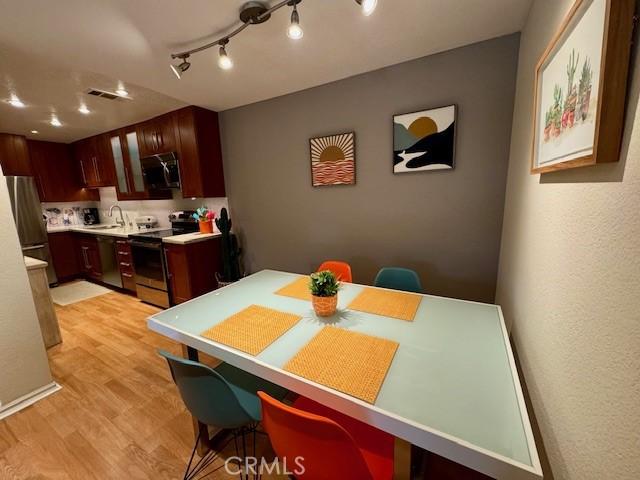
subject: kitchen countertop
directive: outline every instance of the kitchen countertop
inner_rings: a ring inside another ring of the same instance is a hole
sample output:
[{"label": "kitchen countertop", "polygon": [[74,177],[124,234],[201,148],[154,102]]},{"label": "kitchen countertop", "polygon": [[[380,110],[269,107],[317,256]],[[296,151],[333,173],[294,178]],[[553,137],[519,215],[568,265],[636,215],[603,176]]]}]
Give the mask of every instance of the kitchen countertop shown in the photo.
[{"label": "kitchen countertop", "polygon": [[202,233],[197,232],[193,233],[190,233],[171,236],[163,238],[163,243],[176,244],[189,244],[203,241],[207,240],[221,236],[221,233]]},{"label": "kitchen countertop", "polygon": [[27,269],[28,270],[30,270],[42,268],[46,268],[48,264],[47,262],[41,260],[26,256],[24,256],[24,262]]},{"label": "kitchen countertop", "polygon": [[[86,226],[72,225],[64,225],[60,226],[47,226],[47,233],[69,232],[67,231],[96,235],[102,235],[126,238],[134,234],[147,233],[169,229],[171,227],[161,227],[148,229],[126,228],[104,228],[106,229],[96,228],[100,225],[91,226],[94,228],[87,228]],[[220,232],[208,234],[196,233],[191,233],[175,235],[163,238],[163,242],[171,244],[178,244],[183,245],[207,240],[221,236]],[[103,227],[108,227],[110,224],[102,224]]]},{"label": "kitchen countertop", "polygon": [[[149,233],[157,231],[170,229],[167,227],[162,227],[147,229],[139,229],[135,227],[129,227],[125,228],[121,227],[113,228],[108,228],[111,224],[100,224],[89,227],[77,225],[49,226],[47,228],[47,233],[52,233],[65,232],[69,231],[97,235],[113,236],[115,237],[128,238],[130,235],[142,233]],[[97,228],[101,226],[106,228]]]}]

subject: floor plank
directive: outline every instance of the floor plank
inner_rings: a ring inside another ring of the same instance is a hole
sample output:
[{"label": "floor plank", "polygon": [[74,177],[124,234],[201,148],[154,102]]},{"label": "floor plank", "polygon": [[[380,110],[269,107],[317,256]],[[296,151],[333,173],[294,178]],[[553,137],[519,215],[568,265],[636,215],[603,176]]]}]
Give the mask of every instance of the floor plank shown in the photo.
[{"label": "floor plank", "polygon": [[[156,354],[159,348],[181,355],[180,346],[146,328],[146,318],[159,310],[128,296],[114,292],[70,305],[56,307],[64,342],[48,350],[52,372],[56,381],[63,386],[61,391],[0,422],[0,479],[162,479],[171,480],[181,478],[193,444],[191,419],[177,393],[165,361]],[[237,478],[221,470],[206,478],[218,479]],[[269,445],[264,440],[260,448],[272,455]],[[236,453],[229,449],[223,453],[223,459]],[[214,466],[222,465],[220,459]]]}]

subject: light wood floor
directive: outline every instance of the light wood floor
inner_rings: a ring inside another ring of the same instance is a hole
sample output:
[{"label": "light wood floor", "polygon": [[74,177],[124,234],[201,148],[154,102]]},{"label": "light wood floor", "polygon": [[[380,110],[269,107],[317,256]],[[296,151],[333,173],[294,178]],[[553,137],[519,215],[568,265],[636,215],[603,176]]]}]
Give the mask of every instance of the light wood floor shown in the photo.
[{"label": "light wood floor", "polygon": [[[178,345],[148,330],[145,318],[158,310],[131,297],[115,292],[64,307],[56,307],[64,342],[50,349],[48,353],[54,379],[63,387],[61,391],[0,422],[0,480],[25,479],[181,479],[193,444],[191,420],[178,395],[165,361],[156,355],[157,348],[181,354]],[[222,479],[233,478],[222,470],[206,478]]]}]

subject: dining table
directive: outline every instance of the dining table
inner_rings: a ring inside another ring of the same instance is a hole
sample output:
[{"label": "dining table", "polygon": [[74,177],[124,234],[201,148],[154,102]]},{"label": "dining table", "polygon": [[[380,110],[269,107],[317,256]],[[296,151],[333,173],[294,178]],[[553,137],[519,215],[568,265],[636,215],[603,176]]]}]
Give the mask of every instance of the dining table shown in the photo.
[{"label": "dining table", "polygon": [[[150,329],[183,345],[186,355],[195,360],[201,352],[306,397],[390,434],[395,437],[394,478],[409,478],[410,451],[412,445],[441,456],[498,480],[542,479],[542,470],[517,368],[501,308],[497,305],[420,293],[419,303],[411,321],[348,308],[364,289],[380,288],[352,283],[341,282],[336,313],[328,317],[317,317],[309,300],[277,294],[279,290],[304,276],[299,274],[272,270],[261,270],[229,285],[150,316],[147,323]],[[323,329],[334,327],[396,342],[397,347],[375,399],[368,401],[291,372],[284,366]],[[300,320],[256,355],[207,338],[203,333],[253,304],[299,316]]]}]

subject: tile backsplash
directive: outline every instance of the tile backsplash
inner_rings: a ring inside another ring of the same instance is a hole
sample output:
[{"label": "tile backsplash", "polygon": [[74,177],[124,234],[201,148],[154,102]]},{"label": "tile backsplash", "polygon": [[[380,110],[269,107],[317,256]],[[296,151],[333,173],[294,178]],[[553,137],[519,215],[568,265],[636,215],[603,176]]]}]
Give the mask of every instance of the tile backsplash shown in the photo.
[{"label": "tile backsplash", "polygon": [[115,187],[100,188],[100,202],[42,203],[43,213],[48,219],[49,225],[64,225],[66,219],[71,225],[82,224],[82,219],[77,215],[79,209],[87,207],[94,207],[99,209],[100,223],[109,224],[115,223],[117,211],[112,218],[108,216],[109,208],[116,203],[122,208],[124,219],[133,223],[136,216],[152,215],[157,218],[159,227],[170,227],[168,216],[171,212],[183,210],[194,210],[199,207],[205,205],[211,210],[216,211],[216,217],[224,206],[228,209],[228,202],[226,197],[220,198],[189,199],[182,198],[180,191],[175,189],[173,199],[157,200],[135,200],[121,201],[117,199]]}]

